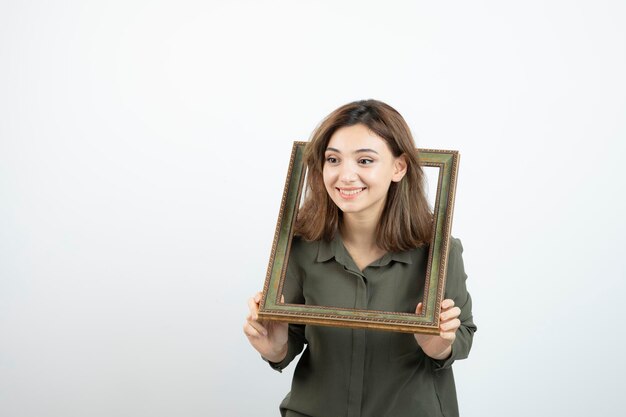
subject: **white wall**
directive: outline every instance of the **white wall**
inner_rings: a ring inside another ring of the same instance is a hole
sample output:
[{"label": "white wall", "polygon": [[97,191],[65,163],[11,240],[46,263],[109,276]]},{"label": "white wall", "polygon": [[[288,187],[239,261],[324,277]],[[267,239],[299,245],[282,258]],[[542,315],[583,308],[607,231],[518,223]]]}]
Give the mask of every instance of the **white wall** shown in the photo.
[{"label": "white wall", "polygon": [[334,1],[1,1],[0,8],[0,413],[3,417],[48,416],[272,416],[289,387],[291,372],[273,373],[249,346],[241,331],[248,299],[263,283],[292,140],[305,140],[322,117],[341,104],[361,98],[378,98],[397,108],[412,127],[420,147],[460,149],[462,155],[453,235],[462,238],[478,330],[470,359],[454,365],[463,416],[579,416],[620,414],[624,371],[623,295],[626,291],[624,257],[626,91],[626,4],[621,1],[481,1],[423,2]]}]

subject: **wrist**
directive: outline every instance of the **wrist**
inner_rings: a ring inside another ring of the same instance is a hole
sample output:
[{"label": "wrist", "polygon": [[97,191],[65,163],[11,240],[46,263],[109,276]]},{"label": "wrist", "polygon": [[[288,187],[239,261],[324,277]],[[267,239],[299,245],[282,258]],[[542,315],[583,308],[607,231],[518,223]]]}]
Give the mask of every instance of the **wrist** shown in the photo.
[{"label": "wrist", "polygon": [[452,349],[451,345],[450,345],[442,351],[438,353],[432,355],[427,353],[432,359],[439,360],[443,360],[447,359],[451,356],[452,350]]},{"label": "wrist", "polygon": [[270,362],[277,363],[282,362],[285,358],[287,356],[288,348],[288,344],[284,344],[281,348],[273,352],[266,355],[263,355],[264,358]]},{"label": "wrist", "polygon": [[449,341],[437,336],[414,334],[417,343],[424,353],[424,354],[433,359],[438,360],[444,360],[450,357],[452,352],[452,345],[453,341]]}]

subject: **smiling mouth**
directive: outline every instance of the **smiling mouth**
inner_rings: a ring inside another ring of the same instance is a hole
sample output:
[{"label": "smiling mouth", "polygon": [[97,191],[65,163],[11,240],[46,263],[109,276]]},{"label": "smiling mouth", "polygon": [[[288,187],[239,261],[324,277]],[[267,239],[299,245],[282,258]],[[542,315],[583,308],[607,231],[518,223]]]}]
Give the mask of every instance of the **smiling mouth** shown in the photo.
[{"label": "smiling mouth", "polygon": [[342,196],[347,197],[353,197],[357,195],[361,192],[367,188],[365,187],[361,188],[345,189],[337,188],[337,189]]}]

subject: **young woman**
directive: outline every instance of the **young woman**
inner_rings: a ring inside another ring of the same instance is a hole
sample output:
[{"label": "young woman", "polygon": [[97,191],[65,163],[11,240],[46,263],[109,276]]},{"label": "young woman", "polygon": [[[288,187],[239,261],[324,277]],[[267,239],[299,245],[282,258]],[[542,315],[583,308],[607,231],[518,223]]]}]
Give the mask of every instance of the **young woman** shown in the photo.
[{"label": "young woman", "polygon": [[[373,99],[347,104],[332,112],[315,130],[305,152],[307,168],[307,198],[299,211],[285,283],[284,295],[286,302],[340,307],[416,313],[420,314],[432,221],[423,186],[423,174],[410,130],[401,115],[387,104]],[[360,417],[458,416],[458,408],[451,364],[468,356],[476,326],[472,320],[471,299],[466,289],[460,241],[453,238],[451,242],[445,296],[442,306],[439,335],[407,334],[369,330],[297,325],[259,321],[257,316],[260,292],[248,301],[250,311],[243,329],[250,343],[274,369],[282,370],[307,346],[295,369],[291,391],[281,403],[281,415],[318,417],[339,416]]]}]

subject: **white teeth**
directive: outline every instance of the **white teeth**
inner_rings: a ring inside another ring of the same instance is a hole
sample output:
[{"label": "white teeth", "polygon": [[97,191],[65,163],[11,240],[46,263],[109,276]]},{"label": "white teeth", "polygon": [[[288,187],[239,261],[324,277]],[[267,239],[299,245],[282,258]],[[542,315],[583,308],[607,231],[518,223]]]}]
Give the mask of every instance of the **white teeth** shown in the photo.
[{"label": "white teeth", "polygon": [[363,189],[362,187],[361,189],[349,190],[340,190],[342,194],[349,195],[354,195],[359,193],[364,190]]}]

